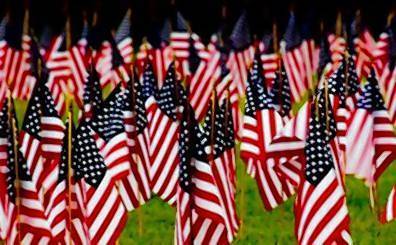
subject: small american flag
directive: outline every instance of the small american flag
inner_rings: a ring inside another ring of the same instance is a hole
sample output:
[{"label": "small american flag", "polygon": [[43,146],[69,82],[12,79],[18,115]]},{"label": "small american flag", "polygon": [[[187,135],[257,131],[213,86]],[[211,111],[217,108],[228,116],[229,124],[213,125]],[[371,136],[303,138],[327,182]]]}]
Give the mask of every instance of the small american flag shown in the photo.
[{"label": "small american flag", "polygon": [[151,198],[151,194],[149,172],[150,165],[149,150],[149,140],[148,129],[146,125],[147,121],[145,113],[144,100],[142,97],[141,86],[138,81],[136,74],[134,80],[127,83],[127,87],[124,92],[123,119],[125,126],[125,130],[127,134],[127,143],[131,154],[132,160],[130,167],[130,172],[127,177],[117,183],[119,187],[119,192],[124,204],[129,212],[143,204]]},{"label": "small american flag", "polygon": [[256,180],[264,205],[267,210],[271,210],[280,204],[293,194],[293,191],[290,184],[276,172],[276,163],[275,159],[266,157],[267,149],[273,138],[280,131],[283,126],[283,121],[279,113],[275,111],[275,107],[271,99],[267,94],[263,76],[260,71],[258,62],[255,60],[251,71],[249,75],[249,84],[247,90],[247,102],[245,110],[243,135],[241,145],[241,157],[247,164],[248,173]]},{"label": "small american flag", "polygon": [[100,243],[107,244],[116,242],[124,227],[127,219],[127,214],[124,206],[112,179],[114,177],[109,172],[103,157],[100,153],[94,138],[95,133],[87,123],[82,123],[77,130],[74,140],[75,147],[73,153],[73,160],[72,164],[78,184],[82,187],[84,198],[86,221],[89,233],[88,234],[90,243]]},{"label": "small american flag", "polygon": [[297,238],[299,244],[345,243],[350,244],[352,243],[349,230],[349,219],[348,210],[346,204],[345,194],[342,181],[338,177],[337,163],[334,154],[331,150],[330,143],[335,137],[336,131],[335,121],[326,112],[326,106],[322,104],[324,96],[322,91],[318,102],[319,112],[317,116],[314,109],[312,110],[309,125],[309,132],[304,149],[305,153],[305,163],[303,180],[298,190],[295,205],[295,231]]},{"label": "small american flag", "polygon": [[6,242],[11,244],[24,243],[40,243],[38,242],[48,243],[51,237],[51,233],[47,217],[45,215],[43,206],[40,199],[39,192],[36,187],[29,172],[28,166],[23,156],[15,144],[15,136],[11,124],[15,117],[12,113],[12,119],[9,118],[8,105],[5,103],[0,113],[1,122],[0,125],[0,155],[6,157],[0,157],[0,164],[6,168],[0,172],[1,178],[6,181],[1,184],[4,188],[0,200],[1,200],[2,220],[1,226],[2,230],[2,236],[6,236]]},{"label": "small american flag", "polygon": [[178,151],[179,125],[177,118],[180,104],[178,98],[182,96],[177,88],[181,88],[177,84],[174,63],[169,66],[164,85],[158,92],[156,96],[150,96],[146,102],[146,109],[148,122],[148,126],[150,138],[150,150],[151,166],[150,171],[152,190],[162,199],[172,205],[175,203],[176,199],[177,178],[179,163]]},{"label": "small american flag", "polygon": [[374,71],[372,70],[371,74],[363,89],[362,95],[359,99],[356,110],[354,111],[348,124],[347,139],[347,161],[348,159],[347,173],[354,174],[359,177],[363,178],[368,185],[375,183],[380,176],[396,157],[396,137],[388,114],[385,108],[383,99],[379,89],[378,81],[376,80]]}]

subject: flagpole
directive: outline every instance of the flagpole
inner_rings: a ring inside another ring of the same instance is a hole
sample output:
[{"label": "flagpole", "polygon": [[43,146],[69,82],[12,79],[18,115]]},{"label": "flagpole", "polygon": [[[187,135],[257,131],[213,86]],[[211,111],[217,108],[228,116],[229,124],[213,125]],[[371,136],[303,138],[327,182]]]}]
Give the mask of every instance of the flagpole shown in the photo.
[{"label": "flagpole", "polygon": [[68,112],[68,119],[67,142],[67,155],[68,173],[67,177],[68,195],[68,203],[67,207],[69,219],[69,230],[68,234],[69,242],[70,245],[72,244],[72,233],[71,235],[72,229],[72,210],[71,206],[72,200],[71,196],[72,194],[71,186],[72,182],[71,177],[72,179],[72,132],[73,118],[72,105],[69,101]]},{"label": "flagpole", "polygon": [[15,163],[14,167],[15,175],[15,181],[14,183],[16,194],[15,200],[17,213],[17,228],[16,226],[19,245],[20,243],[21,245],[21,235],[20,214],[20,180],[19,175],[18,156],[17,135],[17,128],[15,119],[12,115],[13,106],[12,99],[10,92],[9,90],[8,93],[8,105],[9,103],[8,109],[9,123],[10,123],[13,142],[14,161]]}]

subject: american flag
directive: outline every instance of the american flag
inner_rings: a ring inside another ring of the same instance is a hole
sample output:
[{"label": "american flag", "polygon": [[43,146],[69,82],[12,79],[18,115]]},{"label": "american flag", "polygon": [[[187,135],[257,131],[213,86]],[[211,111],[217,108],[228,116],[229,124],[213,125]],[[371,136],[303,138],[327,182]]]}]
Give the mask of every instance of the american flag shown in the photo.
[{"label": "american flag", "polygon": [[275,77],[273,81],[272,89],[270,90],[269,95],[270,100],[275,108],[282,117],[286,119],[285,121],[291,117],[291,102],[290,87],[289,82],[286,71],[283,65],[281,64],[279,69],[275,73]]},{"label": "american flag", "polygon": [[146,98],[143,95],[142,88],[139,82],[136,73],[132,82],[132,80],[127,83],[127,87],[124,93],[124,106],[123,110],[125,129],[128,139],[127,143],[131,153],[132,161],[130,172],[128,176],[118,183],[119,191],[121,197],[127,210],[130,211],[138,207],[146,202],[151,198],[151,194],[149,172],[150,168],[149,145],[149,134],[147,126],[147,121],[145,107],[144,103]]},{"label": "american flag", "polygon": [[276,207],[288,198],[293,192],[291,185],[276,172],[275,167],[276,163],[274,159],[266,157],[266,149],[271,142],[274,136],[280,131],[283,126],[283,120],[279,113],[275,111],[273,102],[269,98],[267,93],[263,75],[260,71],[260,65],[256,59],[249,74],[249,84],[247,88],[247,101],[245,111],[243,131],[241,145],[241,157],[247,164],[248,173],[256,180],[262,200],[266,209],[271,210]]},{"label": "american flag", "polygon": [[396,219],[396,185],[394,185],[388,197],[385,208],[382,213],[380,217],[382,223],[390,222]]},{"label": "american flag", "polygon": [[[299,244],[347,243],[351,245],[352,242],[349,230],[349,219],[348,210],[346,204],[345,193],[342,181],[338,178],[337,169],[337,158],[332,151],[330,145],[330,141],[334,140],[336,132],[335,121],[326,112],[327,106],[320,104],[325,100],[319,99],[318,104],[318,115],[315,115],[315,109],[312,109],[309,125],[309,133],[304,147],[305,157],[304,177],[299,187],[295,203],[295,232]],[[326,97],[322,94],[321,98]]]},{"label": "american flag", "polygon": [[68,143],[68,134],[69,126],[70,125],[66,124],[65,131],[65,135],[62,140],[62,150],[60,159],[58,162],[58,166],[59,170],[56,176],[56,182],[52,185],[50,189],[45,192],[43,204],[45,208],[45,214],[48,218],[48,222],[51,228],[52,236],[52,241],[57,242],[68,242],[67,234],[70,234],[71,229],[67,229],[70,227],[71,213],[67,212],[71,209],[71,204],[69,201],[69,188],[73,188],[69,184],[69,174],[68,155],[69,146]]},{"label": "american flag", "polygon": [[374,59],[374,53],[377,47],[376,42],[374,38],[368,30],[364,30],[360,35],[359,37],[354,40],[355,43],[356,55],[355,59],[357,72],[359,81],[362,81],[363,78],[367,78],[368,77],[370,73],[371,65]]},{"label": "american flag", "polygon": [[243,96],[245,92],[246,88],[246,84],[248,73],[248,69],[251,65],[253,61],[254,57],[255,49],[253,45],[251,45],[251,41],[249,28],[247,16],[247,12],[243,12],[236,23],[232,32],[230,39],[234,50],[231,51],[227,65],[237,86],[239,96]]},{"label": "american flag", "polygon": [[97,114],[103,103],[102,92],[97,72],[91,65],[91,69],[89,70],[89,74],[87,82],[85,83],[84,92],[83,96],[84,106],[82,114],[82,118],[85,120],[90,120],[93,116],[93,115]]},{"label": "american flag", "polygon": [[233,128],[235,135],[235,139],[239,140],[241,139],[242,127],[243,124],[241,111],[239,105],[239,96],[236,83],[231,74],[229,69],[227,68],[226,61],[222,57],[221,64],[221,76],[216,86],[216,92],[219,100],[223,100],[228,98],[230,103],[230,107],[232,108],[232,117],[234,129]]},{"label": "american flag", "polygon": [[123,59],[124,64],[128,67],[132,64],[133,60],[134,53],[133,52],[133,45],[131,35],[131,25],[130,21],[131,15],[131,11],[132,10],[128,9],[124,17],[118,27],[114,38],[121,56]]},{"label": "american flag", "polygon": [[348,124],[347,136],[347,173],[352,174],[364,179],[366,183],[370,186],[376,182],[381,175],[396,157],[396,137],[388,114],[385,108],[383,99],[379,89],[378,81],[376,79],[373,69],[363,89],[362,95],[359,99],[356,110],[354,111]]},{"label": "american flag", "polygon": [[281,62],[281,58],[279,54],[277,53],[262,53],[261,56],[261,60],[263,68],[263,71],[266,82],[267,85],[271,85],[274,80],[276,77],[276,72],[279,71]]},{"label": "american flag", "polygon": [[189,51],[190,47],[190,42],[191,34],[189,31],[189,27],[187,22],[184,18],[180,12],[177,12],[176,17],[176,25],[173,32],[171,32],[170,37],[170,47],[172,48],[176,61],[176,69],[179,74],[181,79],[186,79],[190,75],[190,70],[188,62],[188,58],[190,55]]},{"label": "american flag", "polygon": [[57,111],[62,115],[66,112],[66,102],[65,93],[72,96],[77,104],[81,109],[83,106],[83,95],[84,87],[88,74],[87,70],[88,64],[87,56],[84,53],[77,45],[74,45],[68,49],[62,50],[65,41],[64,35],[61,35],[56,38],[46,56],[46,66],[49,72],[48,85],[55,101]]},{"label": "american flag", "polygon": [[2,236],[6,237],[6,242],[11,244],[26,243],[39,243],[37,242],[49,243],[51,236],[51,232],[38,191],[29,173],[28,166],[17,145],[15,145],[16,141],[15,120],[13,113],[9,119],[8,105],[5,103],[0,113],[1,120],[0,127],[0,156],[1,154],[0,163],[2,171],[0,172],[2,181],[1,185],[4,189],[0,198],[1,202],[2,220],[1,226]]},{"label": "american flag", "polygon": [[194,155],[196,141],[197,123],[195,119],[194,113],[189,104],[185,100],[181,121],[178,153],[180,160],[179,164],[178,183],[177,187],[176,210],[175,240],[177,245],[186,244],[192,244],[194,240],[193,235],[194,232],[193,227],[193,208],[194,210],[193,201],[193,194],[194,194],[192,178],[194,173],[194,167],[192,163]]},{"label": "american flag", "polygon": [[335,34],[331,34],[329,35],[328,36],[329,48],[331,56],[332,63],[335,65],[336,65],[344,59],[344,57],[346,50],[346,40],[343,38]]},{"label": "american flag", "polygon": [[34,184],[35,182],[39,191],[43,186],[48,188],[53,184],[56,171],[55,167],[59,158],[62,143],[64,126],[57,113],[48,88],[43,82],[37,84],[28,105],[27,111],[25,115],[20,135],[21,151],[27,163],[29,171],[32,176]]},{"label": "american flag", "polygon": [[89,123],[90,126],[95,134],[93,136],[99,149],[99,151],[107,167],[107,173],[113,181],[121,180],[129,174],[131,159],[127,141],[127,134],[124,127],[123,102],[123,92],[118,84],[118,86],[102,105]]},{"label": "american flag", "polygon": [[388,34],[382,33],[378,42],[385,42],[386,44],[384,48],[386,56],[385,59],[379,59],[380,66],[377,61],[376,65],[377,73],[379,74],[379,78],[380,86],[383,92],[386,105],[392,121],[393,125],[396,125],[396,70],[395,66],[396,58],[396,47],[395,34],[392,28],[389,27]]},{"label": "american flag", "polygon": [[345,153],[346,142],[347,122],[349,120],[352,110],[354,110],[357,98],[357,93],[360,87],[355,67],[355,64],[352,56],[347,56],[342,62],[335,72],[329,77],[328,82],[328,90],[332,106],[335,110],[335,114],[337,125],[337,136],[339,140],[341,150]]},{"label": "american flag", "polygon": [[0,60],[2,60],[0,63],[0,68],[4,73],[4,79],[9,85],[13,97],[25,100],[29,98],[35,85],[36,79],[32,76],[31,71],[31,45],[32,39],[27,35],[23,35],[22,38],[21,48],[14,47],[17,45],[12,45],[8,42],[4,42],[4,46],[0,47]]},{"label": "american flag", "polygon": [[285,50],[283,50],[282,57],[288,77],[290,82],[290,86],[292,98],[292,103],[300,101],[305,92],[309,89],[313,89],[312,77],[314,74],[314,49],[314,44],[312,40],[306,40],[302,41],[298,30],[296,26],[296,19],[295,14],[291,12],[283,43]]},{"label": "american flag", "polygon": [[[220,129],[217,120],[216,132],[212,134],[211,125],[211,118],[212,110],[209,111],[205,121],[210,123],[204,129],[200,129],[194,117],[193,112],[190,106],[185,104],[180,135],[180,147],[179,152],[181,161],[179,179],[178,199],[177,206],[176,233],[175,233],[177,244],[206,243],[231,243],[233,236],[232,230],[228,229],[230,224],[223,206],[222,197],[218,188],[217,181],[213,172],[214,163],[225,150],[224,143],[220,140],[221,134],[224,135]],[[210,142],[212,137],[215,142]],[[216,111],[219,112],[218,106]]]},{"label": "american flag", "polygon": [[201,121],[204,117],[207,110],[210,98],[212,92],[215,88],[215,86],[219,81],[221,77],[221,55],[218,50],[214,50],[209,52],[209,59],[201,59],[197,68],[193,74],[192,72],[192,78],[190,82],[189,100],[195,112],[198,121]]},{"label": "american flag", "polygon": [[[179,170],[178,143],[179,122],[177,117],[180,105],[179,99],[182,95],[179,90],[181,86],[177,86],[178,81],[176,80],[175,67],[173,63],[168,68],[166,79],[163,86],[158,92],[157,96],[150,96],[146,102],[146,107],[150,140],[150,157],[151,161],[150,175],[152,190],[162,199],[172,205],[176,202],[177,183],[177,178]],[[144,77],[145,82],[151,78],[147,77],[150,74],[146,72]]]},{"label": "american flag", "polygon": [[83,191],[87,226],[89,230],[89,239],[90,243],[99,244],[112,244],[116,242],[120,235],[126,223],[127,217],[126,210],[118,193],[117,189],[112,180],[113,176],[108,170],[104,159],[100,153],[94,138],[95,133],[87,123],[82,123],[76,131],[75,139],[74,139],[73,162],[72,166],[75,171],[75,175]]}]

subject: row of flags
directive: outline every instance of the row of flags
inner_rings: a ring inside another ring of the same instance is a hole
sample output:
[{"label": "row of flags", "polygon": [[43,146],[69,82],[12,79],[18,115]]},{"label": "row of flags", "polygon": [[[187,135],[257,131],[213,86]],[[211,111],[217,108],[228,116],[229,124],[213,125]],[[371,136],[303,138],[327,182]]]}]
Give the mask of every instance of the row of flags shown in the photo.
[{"label": "row of flags", "polygon": [[[396,139],[394,127],[396,123],[396,70],[393,63],[394,29],[388,28],[377,41],[365,30],[350,48],[344,37],[335,34],[325,35],[319,46],[314,39],[300,38],[293,13],[279,51],[273,50],[269,42],[248,40],[246,13],[237,22],[231,37],[234,49],[225,53],[217,36],[206,46],[191,29],[179,13],[176,27],[158,47],[145,42],[138,50],[133,50],[128,12],[114,36],[94,49],[90,46],[86,27],[79,42],[67,48],[67,35],[56,36],[45,49],[34,36],[27,35],[20,50],[4,40],[5,20],[0,29],[0,183],[7,191],[0,195],[0,236],[8,243],[62,243],[71,242],[79,244],[116,243],[126,223],[127,213],[150,201],[153,194],[176,208],[175,227],[175,244],[206,243],[231,243],[237,234],[240,224],[235,202],[236,186],[236,141],[240,141],[240,157],[246,164],[247,173],[255,179],[265,209],[270,212],[295,194],[295,233],[298,244],[325,243],[352,243],[345,193],[345,175],[350,174],[362,179],[371,189],[375,189],[377,181],[396,158]],[[29,100],[21,129],[16,126],[14,99]],[[386,222],[395,219],[394,189],[379,220]],[[106,99],[103,91],[110,91]]]}]

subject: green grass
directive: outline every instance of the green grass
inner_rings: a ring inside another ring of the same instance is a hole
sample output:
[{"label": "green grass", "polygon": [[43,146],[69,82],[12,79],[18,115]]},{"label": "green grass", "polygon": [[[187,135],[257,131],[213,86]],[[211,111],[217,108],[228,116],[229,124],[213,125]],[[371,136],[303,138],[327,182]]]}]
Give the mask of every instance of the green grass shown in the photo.
[{"label": "green grass", "polygon": [[[295,244],[296,242],[293,231],[294,227],[293,202],[295,198],[292,198],[283,205],[271,212],[265,211],[261,200],[258,191],[255,181],[245,173],[245,166],[243,162],[238,161],[238,170],[237,175],[238,179],[237,202],[237,207],[242,226],[234,242],[236,244]],[[153,198],[148,204],[129,214],[129,220],[123,233],[120,240],[120,244],[173,244],[175,209],[157,198]],[[370,210],[369,203],[369,191],[362,181],[351,177],[347,177],[347,201],[351,219],[351,232],[355,244],[396,244],[396,222],[392,222],[384,225],[378,222],[374,213]],[[393,183],[396,183],[396,164],[392,165],[381,178],[378,184],[378,191],[380,206],[383,207]],[[139,233],[139,221],[142,227]]]}]

